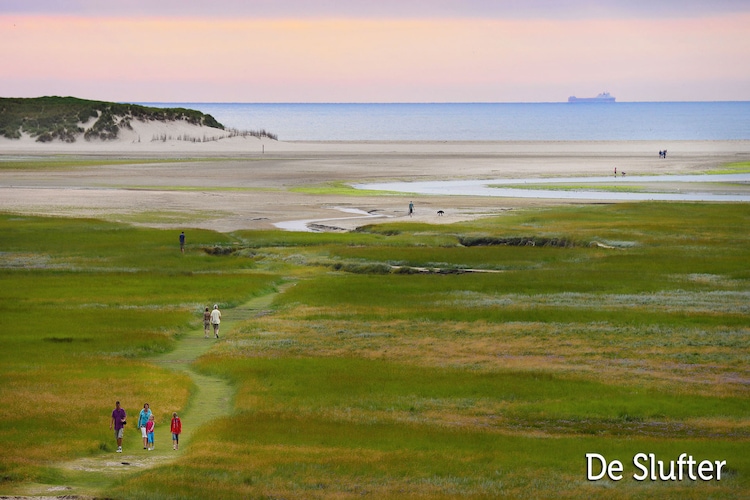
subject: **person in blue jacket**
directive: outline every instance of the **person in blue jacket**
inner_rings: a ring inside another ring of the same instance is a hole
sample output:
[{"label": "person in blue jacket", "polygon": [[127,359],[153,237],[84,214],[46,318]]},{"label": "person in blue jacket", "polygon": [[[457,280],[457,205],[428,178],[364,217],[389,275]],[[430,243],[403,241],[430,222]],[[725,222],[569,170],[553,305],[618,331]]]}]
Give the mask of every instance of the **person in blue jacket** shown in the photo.
[{"label": "person in blue jacket", "polygon": [[148,421],[152,414],[149,404],[145,402],[143,409],[140,411],[138,419],[138,427],[140,428],[143,440],[143,448],[146,449],[148,448],[148,436],[146,428]]}]

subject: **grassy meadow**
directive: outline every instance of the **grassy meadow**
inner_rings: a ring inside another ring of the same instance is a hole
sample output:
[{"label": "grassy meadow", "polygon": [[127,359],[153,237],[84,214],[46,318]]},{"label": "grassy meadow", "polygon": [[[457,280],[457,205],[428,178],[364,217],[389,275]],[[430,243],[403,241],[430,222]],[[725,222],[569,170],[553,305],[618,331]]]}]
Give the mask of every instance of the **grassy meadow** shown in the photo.
[{"label": "grassy meadow", "polygon": [[[136,228],[103,221],[0,215],[3,348],[0,354],[0,494],[13,494],[31,483],[58,485],[88,481],[98,495],[114,498],[671,498],[738,498],[750,491],[750,309],[750,206],[744,204],[635,203],[509,211],[498,217],[451,225],[398,222],[369,226],[345,235],[251,231],[224,234],[189,229],[187,254],[177,251],[177,231]],[[202,335],[201,308],[218,302],[232,326],[193,366],[200,374],[229,381],[234,390],[232,412],[196,430],[173,461],[106,480],[62,471],[55,463],[84,456],[112,457],[115,444],[107,425],[115,399],[120,399],[132,419],[144,400],[151,402],[163,427],[172,411],[189,410],[196,382],[153,362],[192,335]],[[666,463],[687,452],[697,460],[726,460],[721,481],[635,481],[635,454],[653,453]],[[623,480],[587,481],[585,453],[597,453],[624,463]],[[258,314],[238,314],[244,302],[271,293],[270,307]]]}]

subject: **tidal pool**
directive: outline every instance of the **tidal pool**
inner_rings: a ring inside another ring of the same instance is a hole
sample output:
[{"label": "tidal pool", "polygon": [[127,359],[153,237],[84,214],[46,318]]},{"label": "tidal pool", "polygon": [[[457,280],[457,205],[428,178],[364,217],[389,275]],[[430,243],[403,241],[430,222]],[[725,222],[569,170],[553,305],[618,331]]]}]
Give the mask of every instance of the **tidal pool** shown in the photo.
[{"label": "tidal pool", "polygon": [[350,217],[343,217],[331,218],[284,221],[272,224],[276,227],[287,231],[310,232],[318,232],[319,230],[310,227],[309,224],[320,224],[331,221],[355,219],[364,218],[387,217],[389,216],[375,215],[359,209],[339,207],[333,207],[333,209],[342,212],[356,214],[356,216]]}]

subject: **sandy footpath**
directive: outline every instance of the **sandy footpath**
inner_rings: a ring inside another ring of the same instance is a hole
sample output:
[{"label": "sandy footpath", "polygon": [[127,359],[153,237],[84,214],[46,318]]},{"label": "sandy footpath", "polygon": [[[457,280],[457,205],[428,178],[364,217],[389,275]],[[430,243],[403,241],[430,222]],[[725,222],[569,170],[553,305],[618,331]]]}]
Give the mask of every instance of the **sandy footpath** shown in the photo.
[{"label": "sandy footpath", "polygon": [[[610,175],[615,168],[630,175],[699,173],[731,162],[750,161],[750,141],[506,142],[282,142],[252,137],[237,137],[201,142],[178,140],[144,140],[158,132],[141,130],[140,142],[133,137],[110,143],[90,142],[39,144],[27,138],[15,141],[0,138],[0,212],[94,217],[160,227],[183,228],[209,228],[225,232],[241,229],[272,229],[275,223],[298,220],[317,221],[317,225],[332,230],[348,230],[364,224],[393,219],[440,223],[449,223],[526,207],[575,202],[571,201],[451,196],[369,195],[354,196],[295,192],[295,188],[319,187],[339,183],[410,180],[565,177]],[[127,159],[127,164],[48,168],[9,168],[8,162],[21,159],[62,159],[70,157],[91,160]],[[406,215],[409,200],[416,204],[413,218]],[[362,211],[378,217],[363,218],[346,211]],[[192,160],[163,163],[143,162],[144,160]],[[667,159],[659,158],[658,151],[667,148]],[[211,135],[211,129],[194,134]]]}]

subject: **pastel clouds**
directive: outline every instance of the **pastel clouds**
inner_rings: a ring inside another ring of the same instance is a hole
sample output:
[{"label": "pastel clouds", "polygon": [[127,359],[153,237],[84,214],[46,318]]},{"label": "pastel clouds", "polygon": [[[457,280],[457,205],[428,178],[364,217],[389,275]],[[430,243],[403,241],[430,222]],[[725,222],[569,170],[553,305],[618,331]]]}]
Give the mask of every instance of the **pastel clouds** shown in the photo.
[{"label": "pastel clouds", "polygon": [[622,100],[750,100],[750,43],[746,34],[750,13],[704,17],[655,19],[421,18],[240,18],[109,17],[17,14],[0,16],[0,50],[5,55],[0,70],[4,96],[70,95],[96,99],[142,101],[232,101],[255,102],[311,101],[562,101],[570,94],[587,95],[608,89]]}]

